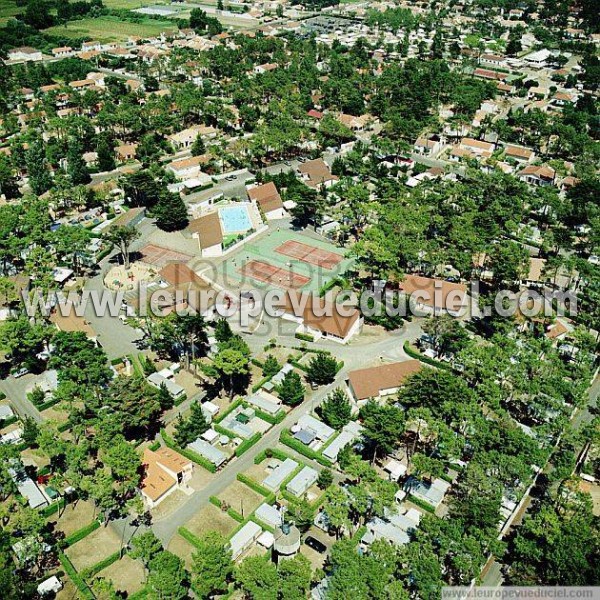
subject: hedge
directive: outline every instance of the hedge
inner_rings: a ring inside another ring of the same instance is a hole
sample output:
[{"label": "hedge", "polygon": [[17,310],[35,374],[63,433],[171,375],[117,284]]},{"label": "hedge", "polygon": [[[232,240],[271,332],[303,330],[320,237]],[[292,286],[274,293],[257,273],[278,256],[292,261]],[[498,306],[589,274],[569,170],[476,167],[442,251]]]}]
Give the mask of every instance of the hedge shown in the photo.
[{"label": "hedge", "polygon": [[237,437],[233,432],[225,428],[219,424],[218,423],[214,423],[213,422],[212,427],[216,432],[226,436],[231,439],[235,437]]},{"label": "hedge", "polygon": [[411,347],[408,340],[406,340],[403,347],[405,352],[411,357],[420,361],[424,363],[428,364],[437,368],[448,370],[453,370],[451,366],[440,361],[431,358],[426,356],[415,350]]},{"label": "hedge", "polygon": [[255,515],[251,517],[251,520],[257,524],[263,529],[270,532],[270,533],[274,533],[275,529],[271,526],[258,519]]},{"label": "hedge", "polygon": [[281,410],[274,416],[261,410],[257,408],[254,411],[256,416],[261,419],[272,425],[280,424],[284,419],[286,415],[285,411]]},{"label": "hedge", "polygon": [[242,455],[261,439],[262,435],[258,432],[252,436],[248,439],[243,441],[235,450],[235,456],[238,457]]},{"label": "hedge", "polygon": [[244,521],[245,519],[242,515],[230,507],[227,511],[228,515],[235,520],[240,523]]},{"label": "hedge", "polygon": [[435,508],[426,502],[408,493],[406,500],[412,503],[426,511],[432,514],[435,514]]},{"label": "hedge", "polygon": [[18,421],[18,417],[15,415],[12,416],[2,421],[0,421],[0,426],[2,427],[6,427],[15,423]]},{"label": "hedge", "polygon": [[272,379],[272,376],[265,376],[256,384],[251,388],[253,394],[259,390],[267,383]]},{"label": "hedge", "polygon": [[288,362],[289,363],[300,370],[307,372],[308,368],[301,364],[296,360],[292,359],[289,359]]},{"label": "hedge", "polygon": [[310,342],[314,342],[314,338],[312,335],[300,333],[295,333],[295,338],[303,341]]},{"label": "hedge", "polygon": [[37,405],[35,405],[37,409],[41,412],[61,402],[61,398],[53,398],[41,404]]},{"label": "hedge", "polygon": [[242,404],[243,400],[242,398],[239,398],[233,402],[223,414],[219,415],[217,419],[213,422],[218,423],[219,423],[223,421],[230,413]]},{"label": "hedge", "polygon": [[266,497],[272,494],[272,492],[258,483],[248,476],[242,473],[237,473],[237,480],[246,485],[251,489],[261,495]]},{"label": "hedge", "polygon": [[88,586],[82,578],[81,578],[68,558],[64,553],[60,552],[59,555],[59,559],[65,571],[75,586],[76,586],[84,600],[94,600],[95,597]]},{"label": "hedge", "polygon": [[120,559],[121,557],[121,551],[119,550],[100,561],[91,567],[88,568],[81,571],[80,575],[87,580],[91,578],[101,571]]},{"label": "hedge", "polygon": [[89,535],[94,531],[100,527],[100,524],[96,519],[86,526],[78,530],[63,540],[63,547],[68,547],[74,544],[83,539]]},{"label": "hedge", "polygon": [[166,446],[182,455],[212,473],[215,473],[217,469],[215,465],[200,455],[190,450],[180,448],[166,433],[164,429],[161,429],[161,434]]},{"label": "hedge", "polygon": [[66,505],[66,501],[61,497],[58,501],[46,507],[40,511],[42,516],[46,518],[52,515],[58,511],[58,510]]},{"label": "hedge", "polygon": [[280,442],[306,457],[315,461],[324,466],[331,467],[333,464],[319,453],[309,448],[304,444],[298,440],[297,440],[290,434],[288,430],[283,430],[280,435]]},{"label": "hedge", "polygon": [[179,527],[178,532],[184,539],[197,548],[200,546],[200,541],[198,537],[197,537],[184,527]]},{"label": "hedge", "polygon": [[149,594],[149,589],[145,587],[131,595],[128,596],[128,600],[143,600],[147,598]]},{"label": "hedge", "polygon": [[221,508],[221,502],[216,496],[212,495],[209,498],[209,502],[215,506],[219,508]]},{"label": "hedge", "polygon": [[267,458],[272,457],[283,461],[287,458],[290,458],[286,453],[281,450],[274,448],[271,448],[264,450],[257,454],[254,459],[254,464],[259,464]]},{"label": "hedge", "polygon": [[154,441],[149,447],[149,449],[155,452],[159,449],[161,445],[159,440]]}]

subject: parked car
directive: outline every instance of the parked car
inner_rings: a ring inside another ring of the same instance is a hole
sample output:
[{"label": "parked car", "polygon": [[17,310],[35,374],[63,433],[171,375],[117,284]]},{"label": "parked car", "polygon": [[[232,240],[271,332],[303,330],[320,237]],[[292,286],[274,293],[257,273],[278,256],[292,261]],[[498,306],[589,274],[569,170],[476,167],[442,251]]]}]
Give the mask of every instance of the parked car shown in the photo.
[{"label": "parked car", "polygon": [[325,553],[327,549],[326,545],[321,542],[315,538],[311,536],[307,536],[304,542],[306,545],[314,550],[318,553],[321,554]]},{"label": "parked car", "polygon": [[14,378],[19,378],[29,373],[28,369],[24,367],[20,367],[22,368],[17,369],[12,372],[12,374]]}]

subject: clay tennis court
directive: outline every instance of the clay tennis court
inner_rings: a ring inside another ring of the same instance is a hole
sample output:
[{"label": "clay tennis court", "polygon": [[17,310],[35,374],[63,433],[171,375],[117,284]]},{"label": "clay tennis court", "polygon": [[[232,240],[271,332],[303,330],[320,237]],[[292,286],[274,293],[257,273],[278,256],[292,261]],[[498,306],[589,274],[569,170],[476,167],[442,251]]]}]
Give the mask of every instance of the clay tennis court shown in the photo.
[{"label": "clay tennis court", "polygon": [[287,289],[298,289],[310,282],[310,278],[291,271],[287,269],[280,268],[264,262],[256,260],[251,260],[238,270],[243,275],[265,283],[272,284]]},{"label": "clay tennis court", "polygon": [[152,244],[149,244],[141,248],[139,252],[142,256],[141,260],[145,263],[160,268],[164,267],[166,264],[174,262],[182,262],[187,263],[193,256]]},{"label": "clay tennis court", "polygon": [[276,252],[328,270],[331,270],[341,262],[343,257],[336,253],[332,252],[293,240],[288,240],[275,249]]}]

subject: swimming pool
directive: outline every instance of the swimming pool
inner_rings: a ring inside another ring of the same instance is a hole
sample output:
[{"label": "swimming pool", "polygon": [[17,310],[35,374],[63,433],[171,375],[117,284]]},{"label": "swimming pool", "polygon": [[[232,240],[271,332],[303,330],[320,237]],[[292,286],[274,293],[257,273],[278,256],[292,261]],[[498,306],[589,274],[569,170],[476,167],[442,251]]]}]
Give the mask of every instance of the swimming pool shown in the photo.
[{"label": "swimming pool", "polygon": [[241,205],[239,206],[228,206],[219,208],[219,213],[221,221],[223,232],[226,235],[236,233],[242,233],[250,230],[253,226],[246,206]]}]

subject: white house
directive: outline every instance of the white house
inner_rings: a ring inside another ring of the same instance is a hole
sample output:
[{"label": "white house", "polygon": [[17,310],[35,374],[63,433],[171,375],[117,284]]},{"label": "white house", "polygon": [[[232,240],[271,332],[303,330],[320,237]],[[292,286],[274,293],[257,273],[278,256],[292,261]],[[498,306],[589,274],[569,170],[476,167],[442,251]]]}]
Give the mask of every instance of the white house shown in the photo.
[{"label": "white house", "polygon": [[41,61],[43,57],[42,52],[34,48],[30,47],[23,46],[8,51],[8,60],[15,61]]},{"label": "white house", "polygon": [[248,188],[247,192],[249,199],[257,205],[267,220],[284,219],[287,215],[281,197],[274,183],[269,181],[268,183]]}]

